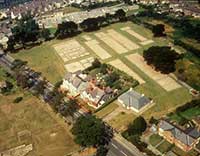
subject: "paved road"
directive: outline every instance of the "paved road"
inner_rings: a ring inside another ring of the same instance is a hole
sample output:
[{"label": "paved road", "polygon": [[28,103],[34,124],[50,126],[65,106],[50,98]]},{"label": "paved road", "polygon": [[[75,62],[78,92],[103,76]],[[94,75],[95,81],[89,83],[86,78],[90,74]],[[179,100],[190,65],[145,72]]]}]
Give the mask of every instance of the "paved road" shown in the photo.
[{"label": "paved road", "polygon": [[133,155],[128,149],[115,140],[113,139],[109,146],[109,151],[107,155],[108,156],[136,156],[138,155]]}]

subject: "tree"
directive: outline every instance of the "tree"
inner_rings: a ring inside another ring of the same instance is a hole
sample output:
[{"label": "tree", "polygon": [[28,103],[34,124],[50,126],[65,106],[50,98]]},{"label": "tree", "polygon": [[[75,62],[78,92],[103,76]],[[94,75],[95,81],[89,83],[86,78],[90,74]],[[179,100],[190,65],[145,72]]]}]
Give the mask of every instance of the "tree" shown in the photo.
[{"label": "tree", "polygon": [[15,44],[15,40],[13,36],[10,36],[8,39],[7,46],[7,50],[12,52],[13,50],[14,52],[15,47],[14,49]]},{"label": "tree", "polygon": [[181,57],[182,56],[175,52],[177,51],[171,49],[171,47],[163,46],[165,47],[153,46],[148,49],[144,51],[143,56],[148,65],[153,65],[156,71],[160,71],[161,73],[168,74],[175,71],[176,60],[180,59]]},{"label": "tree", "polygon": [[104,145],[108,143],[108,141],[110,138],[108,134],[107,133],[105,124],[99,119],[94,116],[90,116],[92,115],[88,116],[83,116],[79,117],[74,125],[73,124],[72,132],[75,136],[75,142],[80,145],[86,147],[92,146],[96,147],[100,145]]},{"label": "tree", "polygon": [[85,19],[81,24],[80,22],[80,27],[85,31],[91,31],[98,30],[100,26],[100,22],[98,18],[87,18],[89,19]]},{"label": "tree", "polygon": [[43,95],[46,83],[45,81],[38,81],[36,82],[38,83],[34,84],[33,89],[35,95],[38,96],[39,95]]},{"label": "tree", "polygon": [[140,135],[146,130],[147,126],[147,124],[145,120],[142,116],[140,116],[136,118],[133,122],[133,123],[128,126],[128,130],[127,131],[129,135]]},{"label": "tree", "polygon": [[108,151],[108,148],[102,145],[100,145],[97,149],[96,156],[106,156]]},{"label": "tree", "polygon": [[54,86],[54,89],[52,90],[57,91],[59,89],[63,82],[63,80],[59,80],[61,81],[57,81]]},{"label": "tree", "polygon": [[29,11],[27,14],[22,15],[22,17],[21,19],[17,21],[16,26],[15,25],[12,29],[12,32],[15,42],[23,45],[24,47],[25,43],[29,42],[33,42],[37,40],[40,32],[39,31],[39,26],[36,22],[34,18]]},{"label": "tree", "polygon": [[61,106],[59,112],[60,110],[60,113],[64,116],[72,116],[72,118],[74,114],[78,109],[79,108],[76,100],[74,99],[70,99],[70,100],[65,103],[65,104]]},{"label": "tree", "polygon": [[108,86],[112,87],[115,81],[116,83],[117,79],[118,81],[120,77],[119,75],[116,71],[114,71],[111,73],[105,78],[106,86]]},{"label": "tree", "polygon": [[57,38],[61,38],[61,39],[63,38],[70,37],[77,34],[78,32],[78,26],[75,22],[71,21],[66,21],[64,22],[60,23],[62,24],[58,24],[57,30],[55,34]]},{"label": "tree", "polygon": [[50,40],[50,36],[51,34],[49,29],[47,29],[43,28],[41,31],[41,37],[46,41]]},{"label": "tree", "polygon": [[20,73],[22,72],[17,73],[16,71],[16,77],[17,85],[23,87],[21,88],[25,88],[29,87],[28,80],[29,79],[27,75]]},{"label": "tree", "polygon": [[132,5],[134,3],[130,0],[123,0],[125,4]]},{"label": "tree", "polygon": [[154,26],[153,27],[152,31],[154,35],[154,37],[159,37],[166,36],[165,32],[164,34],[165,30],[165,26],[162,24],[158,24]]},{"label": "tree", "polygon": [[150,124],[154,124],[157,125],[159,121],[152,116],[149,121]]},{"label": "tree", "polygon": [[93,68],[95,69],[96,68],[100,68],[101,67],[101,63],[96,57],[92,63]]},{"label": "tree", "polygon": [[122,9],[118,9],[120,10],[117,10],[115,14],[116,18],[117,18],[121,21],[126,21],[126,12]]}]

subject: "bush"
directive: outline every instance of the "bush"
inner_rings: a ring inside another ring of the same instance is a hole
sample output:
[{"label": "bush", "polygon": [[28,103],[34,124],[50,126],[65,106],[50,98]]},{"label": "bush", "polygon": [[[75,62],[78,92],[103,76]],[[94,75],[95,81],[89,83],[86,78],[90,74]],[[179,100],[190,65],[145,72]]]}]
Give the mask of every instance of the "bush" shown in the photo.
[{"label": "bush", "polygon": [[23,100],[23,97],[18,97],[14,99],[13,103],[18,103]]},{"label": "bush", "polygon": [[176,113],[183,112],[187,110],[188,109],[196,107],[200,107],[200,99],[195,99],[197,100],[193,100],[189,102],[184,105],[177,108],[176,109]]},{"label": "bush", "polygon": [[153,117],[151,117],[149,121],[150,124],[154,124],[157,125],[159,121]]},{"label": "bush", "polygon": [[174,42],[175,45],[178,45],[182,47],[188,51],[192,53],[198,57],[200,57],[200,50],[195,48],[196,47],[194,47],[183,42],[181,40],[175,39]]}]

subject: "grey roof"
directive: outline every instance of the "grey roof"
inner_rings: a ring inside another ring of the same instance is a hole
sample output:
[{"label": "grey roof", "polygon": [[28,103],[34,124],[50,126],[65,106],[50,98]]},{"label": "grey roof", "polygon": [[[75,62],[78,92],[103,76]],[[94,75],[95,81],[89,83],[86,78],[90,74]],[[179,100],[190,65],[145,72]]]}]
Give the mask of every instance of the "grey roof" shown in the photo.
[{"label": "grey roof", "polygon": [[131,90],[130,90],[126,92],[119,97],[119,100],[123,101],[123,105],[124,103],[125,105],[130,107],[134,107],[134,108],[139,110],[140,109],[146,105],[150,102],[150,99],[142,95],[141,95],[135,91]]},{"label": "grey roof", "polygon": [[160,125],[159,123],[159,128],[161,128],[165,131],[170,131],[174,138],[175,138],[180,141],[186,145],[190,145],[189,146],[196,140],[193,137],[188,134],[187,134],[182,130],[176,127],[176,126],[169,122],[165,120],[161,120]]},{"label": "grey roof", "polygon": [[80,87],[78,86],[84,81],[76,75],[74,74],[69,72],[69,74],[68,72],[65,76],[65,79],[69,82],[76,88]]},{"label": "grey roof", "polygon": [[84,92],[82,91],[86,90],[87,86],[88,86],[88,82],[81,81],[83,82],[81,83],[80,84],[78,88],[78,91],[80,92]]},{"label": "grey roof", "polygon": [[196,129],[198,128],[193,128],[188,134],[193,137],[195,138],[199,138],[200,136],[200,130]]}]

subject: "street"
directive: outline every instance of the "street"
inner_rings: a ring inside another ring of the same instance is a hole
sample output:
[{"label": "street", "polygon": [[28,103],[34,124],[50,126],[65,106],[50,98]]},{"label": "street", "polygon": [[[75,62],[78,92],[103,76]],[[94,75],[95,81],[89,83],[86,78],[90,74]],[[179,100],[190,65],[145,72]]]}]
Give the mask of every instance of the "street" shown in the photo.
[{"label": "street", "polygon": [[135,146],[129,147],[131,146],[127,146],[125,142],[123,144],[118,138],[114,137],[109,145],[109,150],[107,156],[143,156],[145,155],[138,151],[138,150]]},{"label": "street", "polygon": [[109,151],[107,155],[108,156],[137,156],[135,155],[134,155],[126,148],[120,144],[115,140],[113,139],[109,146]]}]

